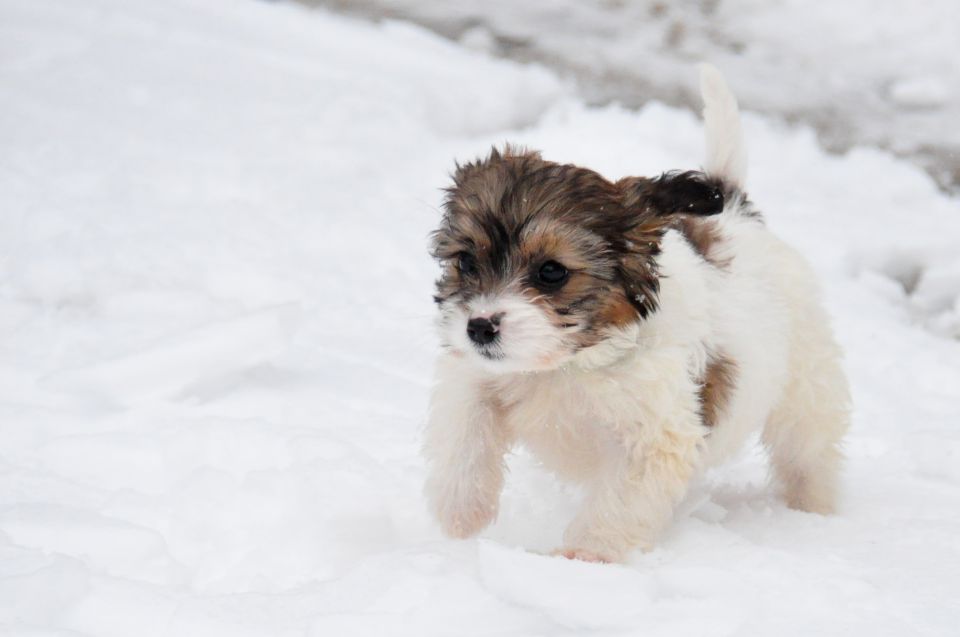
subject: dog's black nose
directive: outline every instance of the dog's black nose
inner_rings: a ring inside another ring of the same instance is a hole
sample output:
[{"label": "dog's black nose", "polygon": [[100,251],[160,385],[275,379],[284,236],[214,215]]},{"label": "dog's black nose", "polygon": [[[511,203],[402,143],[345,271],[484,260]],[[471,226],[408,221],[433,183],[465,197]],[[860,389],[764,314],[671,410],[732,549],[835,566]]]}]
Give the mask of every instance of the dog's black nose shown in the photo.
[{"label": "dog's black nose", "polygon": [[470,339],[475,343],[479,345],[486,345],[497,339],[498,335],[498,326],[488,318],[475,318],[469,320],[467,326],[467,332]]}]

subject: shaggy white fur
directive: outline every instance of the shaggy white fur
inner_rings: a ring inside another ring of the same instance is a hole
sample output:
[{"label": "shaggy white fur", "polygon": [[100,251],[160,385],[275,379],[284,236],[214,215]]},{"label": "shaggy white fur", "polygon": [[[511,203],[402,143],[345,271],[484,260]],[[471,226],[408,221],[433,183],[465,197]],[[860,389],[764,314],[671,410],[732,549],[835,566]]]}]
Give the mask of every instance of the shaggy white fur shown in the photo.
[{"label": "shaggy white fur", "polygon": [[[523,442],[549,469],[589,487],[585,505],[566,531],[560,554],[581,559],[619,561],[633,548],[650,549],[697,470],[725,459],[753,432],[760,429],[789,506],[822,514],[834,510],[841,457],[838,445],[848,425],[848,391],[839,351],[820,303],[817,282],[803,258],[769,232],[760,220],[744,211],[739,197],[732,197],[716,220],[725,267],[708,264],[676,230],[666,233],[658,261],[661,274],[660,309],[646,319],[606,335],[607,339],[544,371],[518,373],[485,364],[468,343],[440,356],[424,448],[431,472],[425,489],[433,511],[447,534],[462,538],[478,532],[495,518],[504,476],[504,455],[514,443]],[[705,171],[735,186],[743,184],[745,165],[736,102],[716,68],[705,67],[702,76],[708,154]],[[720,353],[735,364],[734,383],[714,427],[704,426],[699,389],[710,359]],[[543,357],[549,349],[515,339],[550,343],[552,328],[542,317],[530,317],[528,333],[504,334],[505,342]],[[512,295],[503,301],[515,313],[533,307]],[[483,298],[483,313],[504,311],[496,299]],[[463,321],[444,321],[457,326],[445,339],[463,339]]]}]

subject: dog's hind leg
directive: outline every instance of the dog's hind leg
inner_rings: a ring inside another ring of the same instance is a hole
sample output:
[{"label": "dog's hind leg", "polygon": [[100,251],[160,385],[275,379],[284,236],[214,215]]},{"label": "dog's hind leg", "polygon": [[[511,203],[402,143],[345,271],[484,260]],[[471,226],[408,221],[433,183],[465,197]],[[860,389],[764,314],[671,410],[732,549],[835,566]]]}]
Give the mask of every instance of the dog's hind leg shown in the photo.
[{"label": "dog's hind leg", "polygon": [[781,400],[770,416],[763,432],[762,439],[769,451],[773,472],[783,487],[786,502],[791,508],[824,514],[834,512],[836,505],[838,480],[843,458],[839,444],[849,425],[849,393],[846,376],[842,368],[840,350],[834,341],[827,316],[818,303],[811,301],[794,313],[794,328],[791,343],[789,376]]}]

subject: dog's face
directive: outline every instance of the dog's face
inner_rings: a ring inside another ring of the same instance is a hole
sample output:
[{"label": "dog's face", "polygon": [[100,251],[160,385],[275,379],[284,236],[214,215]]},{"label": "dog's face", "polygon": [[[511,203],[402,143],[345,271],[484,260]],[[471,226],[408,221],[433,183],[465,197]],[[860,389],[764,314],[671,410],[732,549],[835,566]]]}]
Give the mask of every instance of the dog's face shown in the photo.
[{"label": "dog's face", "polygon": [[581,350],[597,344],[617,331],[657,310],[658,277],[657,266],[660,240],[676,214],[713,214],[723,209],[722,189],[699,173],[668,174],[656,179],[628,178],[612,183],[589,169],[544,161],[538,153],[518,152],[508,147],[503,153],[493,150],[489,158],[457,168],[446,201],[443,222],[434,235],[433,251],[444,267],[435,298],[440,308],[439,326],[443,345],[457,355],[464,356],[493,372],[537,371],[557,368]]}]

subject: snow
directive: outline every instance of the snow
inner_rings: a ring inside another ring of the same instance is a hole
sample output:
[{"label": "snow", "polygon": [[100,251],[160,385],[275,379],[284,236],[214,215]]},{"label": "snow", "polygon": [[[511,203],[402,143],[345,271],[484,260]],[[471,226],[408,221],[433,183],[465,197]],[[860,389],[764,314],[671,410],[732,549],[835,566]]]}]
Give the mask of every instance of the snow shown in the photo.
[{"label": "snow", "polygon": [[[764,457],[755,447],[695,485],[658,549],[618,566],[583,564],[541,555],[554,547],[581,494],[547,474],[522,450],[513,456],[499,521],[474,541],[446,541],[428,516],[420,492],[425,470],[418,452],[433,354],[432,264],[425,247],[453,158],[468,159],[507,139],[543,149],[548,158],[589,164],[612,177],[696,166],[703,155],[700,123],[691,113],[652,101],[640,110],[586,106],[574,88],[546,68],[490,58],[479,35],[466,48],[401,22],[372,24],[282,4],[130,0],[4,0],[0,5],[0,426],[0,627],[12,635],[179,636],[308,635],[955,635],[960,561],[960,253],[960,207],[914,165],[867,146],[839,155],[825,155],[811,129],[747,113],[751,192],[773,228],[810,256],[825,282],[827,300],[846,353],[856,404],[841,511],[830,519],[787,510],[767,485]],[[906,92],[929,99],[937,86],[921,85]],[[749,80],[730,72],[733,88]]]},{"label": "snow", "polygon": [[698,104],[695,79],[688,71],[691,64],[707,58],[738,79],[738,96],[754,110],[813,126],[827,149],[842,150],[865,144],[883,146],[920,164],[946,188],[960,189],[960,130],[954,124],[960,117],[960,5],[954,0],[845,0],[837,3],[794,0],[508,0],[452,3],[442,0],[298,0],[308,5],[334,6],[363,16],[387,15],[412,20],[464,44],[510,58],[544,63],[577,80],[590,99],[602,102],[613,100],[639,105],[655,98],[691,108]]}]

